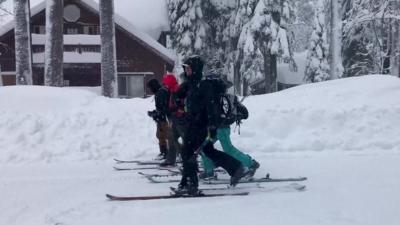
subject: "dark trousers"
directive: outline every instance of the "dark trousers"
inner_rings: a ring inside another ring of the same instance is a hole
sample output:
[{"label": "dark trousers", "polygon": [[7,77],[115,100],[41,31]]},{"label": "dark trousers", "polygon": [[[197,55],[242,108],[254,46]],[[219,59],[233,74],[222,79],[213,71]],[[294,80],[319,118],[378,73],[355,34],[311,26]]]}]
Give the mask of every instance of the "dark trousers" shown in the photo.
[{"label": "dark trousers", "polygon": [[[184,136],[184,144],[182,152],[183,168],[182,179],[180,185],[185,186],[189,184],[194,186],[198,186],[198,182],[197,171],[198,171],[197,156],[195,153],[203,143],[206,139],[207,135],[207,129],[205,128],[189,127],[186,132]],[[233,176],[236,171],[242,166],[240,162],[234,158],[227,154],[221,151],[215,149],[212,142],[208,142],[204,147],[202,151],[209,159],[211,159],[216,166],[220,166],[226,170],[229,175]]]},{"label": "dark trousers", "polygon": [[184,138],[185,129],[184,126],[180,124],[175,122],[170,122],[171,126],[169,131],[168,138],[169,147],[166,159],[169,163],[174,164],[176,163],[177,154],[181,154],[182,149],[182,145],[180,144],[178,140],[181,137],[183,140]]},{"label": "dark trousers", "polygon": [[166,155],[167,153],[168,146],[167,142],[168,138],[168,123],[165,121],[160,121],[162,122],[158,122],[157,125],[156,136],[159,142],[160,154]]}]

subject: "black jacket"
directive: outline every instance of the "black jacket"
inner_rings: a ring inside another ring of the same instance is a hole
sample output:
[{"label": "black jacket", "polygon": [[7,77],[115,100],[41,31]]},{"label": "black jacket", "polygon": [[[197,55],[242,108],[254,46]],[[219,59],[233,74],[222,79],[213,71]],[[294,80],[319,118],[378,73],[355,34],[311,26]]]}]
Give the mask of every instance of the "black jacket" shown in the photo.
[{"label": "black jacket", "polygon": [[155,94],[155,104],[157,113],[159,117],[159,122],[163,122],[166,121],[166,116],[168,115],[169,111],[168,107],[169,99],[169,92],[163,87],[162,87],[158,89],[158,90]]},{"label": "black jacket", "polygon": [[200,82],[186,81],[181,84],[180,88],[177,94],[180,98],[185,98],[186,120],[189,127],[202,128],[209,126],[213,126],[218,127],[218,121],[219,111],[216,97],[215,90],[211,82],[204,80],[198,81]]}]

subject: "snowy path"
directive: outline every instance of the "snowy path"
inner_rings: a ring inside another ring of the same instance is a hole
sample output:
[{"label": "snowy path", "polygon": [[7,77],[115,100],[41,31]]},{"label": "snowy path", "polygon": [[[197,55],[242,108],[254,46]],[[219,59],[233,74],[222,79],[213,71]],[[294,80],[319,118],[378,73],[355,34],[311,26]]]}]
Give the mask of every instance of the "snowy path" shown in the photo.
[{"label": "snowy path", "polygon": [[392,152],[302,152],[300,153],[284,153],[264,154],[257,157],[263,165],[258,174],[260,176],[268,171],[274,176],[297,176],[304,175],[308,177],[307,190],[302,192],[279,190],[266,192],[272,188],[283,184],[263,184],[267,187],[264,193],[252,193],[248,196],[198,199],[185,199],[133,202],[110,202],[104,198],[105,193],[138,195],[148,193],[155,194],[168,193],[168,184],[151,184],[132,171],[117,172],[112,170],[112,163],[104,164],[82,163],[16,166],[0,166],[0,225],[11,225],[42,225],[137,224],[143,225],[160,224],[182,225],[210,224],[231,225],[256,224],[287,225],[294,224],[323,225],[398,225],[400,220],[400,164],[400,153]]}]

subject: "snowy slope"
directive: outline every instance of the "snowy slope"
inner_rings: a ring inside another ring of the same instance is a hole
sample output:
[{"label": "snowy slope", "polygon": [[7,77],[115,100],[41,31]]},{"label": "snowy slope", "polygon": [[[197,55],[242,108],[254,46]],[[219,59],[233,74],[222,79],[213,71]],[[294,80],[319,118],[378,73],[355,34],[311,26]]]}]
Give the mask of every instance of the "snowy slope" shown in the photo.
[{"label": "snowy slope", "polygon": [[[301,86],[273,94],[250,97],[244,101],[250,111],[250,118],[240,127],[241,135],[234,133],[235,143],[250,153],[278,152],[287,151],[359,150],[396,150],[400,143],[400,97],[400,83],[397,78],[388,76],[366,76],[359,78],[350,78],[322,83]],[[1,87],[0,92],[0,146],[3,150],[0,155],[0,162],[7,163],[21,162],[103,160],[108,160],[112,157],[139,157],[145,154],[150,156],[156,152],[156,141],[154,135],[155,125],[145,112],[154,108],[152,99],[110,99],[82,90],[34,86],[32,87]]]},{"label": "snowy slope", "polygon": [[[104,193],[127,195],[156,194],[168,194],[168,186],[178,184],[151,184],[133,171],[117,172],[112,170],[113,157],[132,159],[138,158],[149,159],[157,154],[154,122],[146,116],[146,111],[153,109],[152,99],[108,99],[89,91],[71,88],[29,87],[0,87],[0,191],[2,198],[0,202],[0,225],[55,225],[164,224],[179,225],[187,224],[196,225],[205,224],[236,225],[254,224],[283,225],[301,224],[314,225],[398,225],[400,202],[400,164],[399,138],[400,132],[400,79],[388,76],[374,75],[300,86],[274,94],[247,97],[244,102],[250,112],[250,118],[244,122],[240,130],[241,135],[233,134],[233,143],[253,156],[262,164],[256,176],[261,176],[267,172],[276,177],[307,176],[307,190],[302,192],[294,191],[286,184],[264,184],[262,189],[251,189],[250,196],[200,199],[188,199],[136,202],[110,202],[105,200]],[[238,185],[243,188],[249,185]]]}]

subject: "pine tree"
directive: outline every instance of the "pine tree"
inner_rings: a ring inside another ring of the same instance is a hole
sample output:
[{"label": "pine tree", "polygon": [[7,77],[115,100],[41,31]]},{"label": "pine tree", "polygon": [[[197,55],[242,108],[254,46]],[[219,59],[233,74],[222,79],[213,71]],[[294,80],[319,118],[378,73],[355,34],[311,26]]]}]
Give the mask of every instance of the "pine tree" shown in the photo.
[{"label": "pine tree", "polygon": [[[260,63],[259,59],[253,66],[249,60],[245,60],[246,56],[249,56],[249,58],[255,58],[260,59],[259,52],[251,54],[250,52],[255,52],[254,46],[251,41],[252,39],[247,42],[246,43],[247,37],[251,38],[250,26],[250,21],[254,15],[258,0],[237,0],[236,10],[230,15],[230,21],[224,33],[225,39],[229,48],[229,52],[226,63],[228,66],[232,65],[229,69],[233,74],[234,90],[235,94],[247,94],[243,92],[243,88],[244,77],[247,75],[242,72],[246,70],[250,71],[252,66],[256,68],[260,68]],[[256,69],[253,71],[260,71],[260,69]],[[261,74],[257,73],[257,77]],[[252,73],[255,74],[256,72]]]},{"label": "pine tree", "polygon": [[228,2],[214,1],[210,1],[211,4],[204,6],[203,11],[203,17],[206,22],[209,26],[209,31],[208,29],[209,36],[207,44],[209,49],[212,50],[208,54],[206,68],[206,72],[216,73],[221,75],[227,79],[231,79],[229,76],[229,67],[227,63],[226,64],[229,53],[229,46],[225,38],[224,33],[227,27],[232,12],[234,8],[234,1]]},{"label": "pine tree", "polygon": [[63,0],[46,0],[46,32],[45,55],[45,78],[44,82],[46,86],[56,86],[58,87],[63,86]]},{"label": "pine tree", "polygon": [[[222,1],[204,0],[201,5],[197,0],[184,1],[180,0],[167,0],[173,44],[178,53],[185,56],[194,53],[204,56],[209,65],[225,75],[234,82],[234,92],[238,94],[248,94],[249,83],[266,78],[266,92],[276,91],[276,56],[292,63],[292,52],[290,46],[292,39],[287,31],[286,24],[291,23],[293,11],[289,0],[248,0]],[[199,40],[204,45],[200,50],[194,46],[195,40]],[[198,30],[205,31],[205,35],[198,35],[203,33]],[[274,51],[270,52],[273,45]]]},{"label": "pine tree", "polygon": [[255,80],[260,79],[260,76],[263,76],[265,80],[265,92],[268,93],[273,92],[277,90],[277,79],[276,62],[277,58],[281,58],[286,62],[294,62],[286,28],[286,24],[292,21],[290,17],[293,13],[288,13],[294,11],[290,10],[287,1],[271,0],[262,0],[258,1],[251,19],[243,26],[238,46],[239,56],[242,54],[243,60],[239,71],[246,77],[247,84]]},{"label": "pine tree", "polygon": [[209,3],[209,1],[193,0],[168,0],[167,3],[169,16],[171,23],[171,33],[172,45],[178,54],[184,57],[196,54],[200,55],[206,58],[209,51],[208,45],[209,37],[207,35],[209,28],[208,24],[204,21],[203,14],[203,7]]},{"label": "pine tree", "polygon": [[15,0],[14,3],[15,30],[15,46],[16,68],[16,85],[32,85],[32,63],[31,50],[30,27],[30,11],[29,0]]},{"label": "pine tree", "polygon": [[363,9],[362,2],[360,1],[355,2],[351,0],[345,0],[343,3],[343,7],[344,11],[343,16],[343,24],[344,22],[343,31],[343,62],[344,70],[343,77],[347,77],[354,76],[364,75],[374,71],[374,60],[371,54],[370,54],[373,44],[371,41],[371,32],[368,27],[358,23],[358,16],[364,17],[365,16],[358,13],[365,11]]},{"label": "pine tree", "polygon": [[101,66],[102,88],[102,95],[109,97],[118,97],[117,74],[116,49],[115,34],[114,11],[114,0],[100,0],[100,18],[101,40]]},{"label": "pine tree", "polygon": [[396,69],[399,64],[399,52],[398,54],[399,44],[398,35],[396,36],[398,28],[400,14],[399,3],[395,0],[362,0],[354,1],[346,0],[344,5],[346,10],[344,24],[343,34],[344,40],[345,76],[353,76],[369,74],[386,74],[393,73],[397,75]]},{"label": "pine tree", "polygon": [[328,52],[327,35],[325,21],[325,13],[323,4],[323,0],[319,0],[316,12],[314,25],[314,29],[310,39],[310,45],[307,57],[305,75],[304,80],[308,83],[315,82],[319,82],[328,80],[330,76],[329,73],[329,66],[327,58],[328,56]]}]

